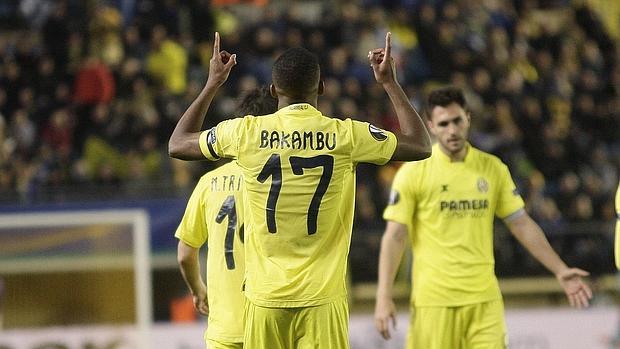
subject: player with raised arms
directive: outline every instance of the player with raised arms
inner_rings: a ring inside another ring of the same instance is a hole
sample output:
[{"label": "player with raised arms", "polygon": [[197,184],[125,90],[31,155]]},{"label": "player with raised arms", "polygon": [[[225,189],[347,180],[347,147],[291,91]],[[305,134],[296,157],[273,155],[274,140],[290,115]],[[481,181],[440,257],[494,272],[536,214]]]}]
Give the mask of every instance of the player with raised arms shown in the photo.
[{"label": "player with raised arms", "polygon": [[268,116],[247,116],[241,119],[226,120],[209,130],[200,132],[204,116],[217,90],[226,80],[236,61],[237,56],[220,50],[220,37],[216,33],[208,80],[204,89],[180,119],[170,139],[169,150],[171,156],[189,160],[235,158],[242,170],[246,194],[245,217],[246,268],[245,283],[245,348],[253,349],[302,348],[348,348],[348,308],[346,296],[345,275],[353,221],[356,164],[365,162],[382,165],[390,160],[413,161],[427,158],[431,154],[430,138],[421,119],[396,79],[394,62],[391,56],[391,33],[386,34],[385,47],[370,51],[368,56],[376,81],[381,84],[391,100],[400,124],[401,132],[394,134],[364,122],[325,116],[317,109],[318,99],[324,88],[317,57],[303,48],[291,48],[282,53],[273,64],[271,94],[278,99],[278,111]]}]

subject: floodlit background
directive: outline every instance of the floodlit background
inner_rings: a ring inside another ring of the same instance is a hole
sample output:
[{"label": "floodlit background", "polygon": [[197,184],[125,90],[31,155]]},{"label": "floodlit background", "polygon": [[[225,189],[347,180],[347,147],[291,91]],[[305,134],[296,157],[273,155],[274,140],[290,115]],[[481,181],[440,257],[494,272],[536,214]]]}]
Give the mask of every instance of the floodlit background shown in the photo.
[{"label": "floodlit background", "polygon": [[[206,128],[232,115],[242,93],[270,81],[272,61],[287,47],[304,46],[319,55],[327,91],[318,104],[324,114],[351,117],[393,130],[398,123],[382,88],[375,83],[366,56],[369,49],[383,46],[385,31],[392,31],[399,80],[420,112],[426,91],[447,82],[464,88],[473,116],[471,143],[507,162],[530,213],[545,231],[554,248],[570,264],[590,271],[595,296],[591,310],[571,311],[556,281],[517,244],[500,223],[496,231],[496,268],[505,298],[511,349],[620,349],[619,284],[613,264],[614,194],[620,180],[620,2],[611,0],[383,0],[346,1],[122,0],[0,0],[0,349],[54,348],[155,348],[186,349],[203,348],[204,319],[196,316],[176,265],[174,232],[194,183],[212,164],[202,162],[190,163],[168,159],[166,145],[177,119],[205,84],[214,30],[221,32],[223,49],[236,54],[238,62],[207,116]],[[401,313],[395,337],[387,343],[377,336],[372,322],[379,242],[384,225],[381,216],[397,163],[382,167],[359,165],[354,234],[350,254],[351,348],[402,348],[407,326],[410,262],[404,261],[398,276],[396,295]]]}]

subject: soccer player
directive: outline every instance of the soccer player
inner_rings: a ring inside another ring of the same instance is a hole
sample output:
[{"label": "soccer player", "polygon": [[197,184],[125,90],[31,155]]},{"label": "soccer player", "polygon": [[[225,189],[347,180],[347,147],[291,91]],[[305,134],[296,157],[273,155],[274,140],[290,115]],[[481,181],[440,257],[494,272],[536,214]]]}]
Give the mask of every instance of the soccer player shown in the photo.
[{"label": "soccer player", "polygon": [[618,270],[620,270],[620,182],[615,197],[615,205],[617,216],[615,235],[615,263]]},{"label": "soccer player", "polygon": [[[178,261],[182,275],[193,297],[194,305],[197,311],[204,315],[208,315],[208,325],[205,337],[208,349],[243,349],[243,323],[244,297],[242,293],[242,284],[245,267],[245,256],[242,244],[244,240],[243,199],[242,191],[243,179],[241,170],[233,160],[203,175],[196,186],[190,198],[184,215],[175,235],[179,239],[178,248]],[[273,113],[277,108],[277,100],[271,96],[267,86],[250,92],[242,101],[238,111],[242,115],[261,115]],[[199,258],[199,249],[206,242],[208,246],[206,267],[207,271],[207,281],[206,286],[201,276]]]},{"label": "soccer player", "polygon": [[539,261],[554,274],[565,292],[571,305],[580,308],[588,305],[592,290],[581,279],[589,274],[582,270],[568,267],[552,249],[541,229],[524,210],[524,203],[516,189],[506,165],[494,156],[476,149],[467,142],[470,118],[462,91],[451,86],[432,91],[428,98],[427,126],[437,140],[430,158],[416,163],[404,163],[395,176],[388,206],[384,213],[387,225],[382,239],[379,262],[379,278],[375,311],[375,326],[385,339],[390,339],[390,321],[395,325],[395,306],[392,299],[392,286],[405,246],[408,233],[411,240],[414,258],[413,267],[411,305],[412,316],[408,333],[407,348],[430,349],[506,348],[506,336],[503,303],[494,270],[493,243],[493,226],[494,216],[501,218],[518,241]]},{"label": "soccer player", "polygon": [[281,54],[273,64],[271,93],[278,98],[278,111],[271,115],[228,120],[205,132],[198,132],[206,109],[219,86],[224,83],[237,57],[219,49],[219,36],[217,32],[209,75],[205,88],[181,118],[169,142],[170,156],[186,159],[204,159],[235,158],[242,169],[247,200],[245,208],[246,262],[245,291],[246,298],[244,346],[249,349],[306,348],[348,348],[348,308],[346,298],[345,275],[353,218],[356,165],[361,162],[383,164],[391,159],[409,161],[430,157],[430,139],[422,121],[397,81],[391,51],[391,34],[387,32],[385,47],[370,51],[368,56],[376,81],[382,85],[392,102],[401,126],[401,133],[395,134],[363,122],[324,116],[317,108],[318,96],[324,91],[317,57],[303,48],[292,48]]}]

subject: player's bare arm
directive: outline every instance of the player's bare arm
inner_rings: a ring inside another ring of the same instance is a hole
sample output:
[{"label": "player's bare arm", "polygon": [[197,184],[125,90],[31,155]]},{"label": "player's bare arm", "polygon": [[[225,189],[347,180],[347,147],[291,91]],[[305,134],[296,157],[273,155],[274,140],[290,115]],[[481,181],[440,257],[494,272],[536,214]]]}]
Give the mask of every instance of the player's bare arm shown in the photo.
[{"label": "player's bare arm", "polygon": [[389,97],[395,109],[400,124],[401,132],[396,134],[397,140],[397,145],[391,160],[409,161],[420,160],[427,158],[431,155],[431,140],[422,119],[410,102],[408,98],[397,80],[394,61],[391,55],[391,34],[389,31],[386,35],[385,48],[378,48],[369,52],[368,56],[370,64],[373,70],[376,81],[382,85]]},{"label": "player's bare arm", "polygon": [[220,86],[224,84],[228,77],[233,66],[236,65],[236,55],[220,50],[220,35],[216,31],[215,36],[212,57],[210,61],[208,79],[203,89],[198,96],[187,109],[178,122],[169,140],[169,155],[174,158],[178,158],[184,160],[203,160],[205,158],[200,149],[199,142],[200,133],[204,118],[216,93]]},{"label": "player's bare arm", "polygon": [[206,316],[209,312],[207,297],[207,289],[200,272],[199,255],[199,249],[193,247],[180,240],[178,244],[177,255],[178,262],[182,276],[192,295],[195,309],[200,313]]},{"label": "player's bare arm", "polygon": [[571,306],[579,308],[587,307],[592,296],[592,292],[590,288],[583,278],[590,274],[586,271],[576,268],[570,268],[566,265],[552,248],[539,225],[523,210],[516,213],[504,220],[511,232],[515,237],[528,251],[534,257],[556,276],[556,278],[564,290]]},{"label": "player's bare arm", "polygon": [[407,226],[403,224],[392,221],[388,221],[385,231],[382,238],[379,260],[378,282],[374,318],[376,328],[385,340],[391,339],[390,328],[391,321],[394,329],[396,326],[396,308],[393,299],[392,290],[395,277],[406,245],[407,233]]}]

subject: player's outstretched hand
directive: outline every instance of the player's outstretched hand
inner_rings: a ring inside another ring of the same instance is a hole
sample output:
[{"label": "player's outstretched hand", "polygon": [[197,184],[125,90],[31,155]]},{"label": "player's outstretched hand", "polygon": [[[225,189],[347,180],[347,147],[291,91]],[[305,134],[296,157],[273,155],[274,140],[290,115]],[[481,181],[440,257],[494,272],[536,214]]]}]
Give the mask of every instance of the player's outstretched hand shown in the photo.
[{"label": "player's outstretched hand", "polygon": [[207,83],[211,83],[215,84],[219,87],[226,81],[233,66],[236,65],[236,54],[231,54],[224,50],[220,51],[220,37],[219,32],[215,32],[215,36],[213,48],[213,53],[209,67],[209,74]]},{"label": "player's outstretched hand", "polygon": [[390,297],[389,299],[377,299],[375,309],[374,320],[376,328],[383,338],[387,340],[391,338],[390,329],[390,322],[392,322],[393,329],[396,329],[396,308],[393,301]]},{"label": "player's outstretched hand", "polygon": [[382,84],[396,81],[396,73],[394,61],[391,55],[391,32],[387,32],[385,39],[385,48],[377,48],[368,52],[368,57],[371,68],[372,67],[375,78],[378,83]]},{"label": "player's outstretched hand", "polygon": [[588,276],[589,272],[576,268],[568,268],[558,273],[556,277],[563,288],[568,298],[570,305],[577,308],[584,308],[589,306],[589,301],[592,297],[592,291],[582,278]]},{"label": "player's outstretched hand", "polygon": [[208,303],[206,287],[203,285],[199,291],[192,295],[195,309],[201,314],[205,316],[208,316],[209,312],[209,308]]}]

